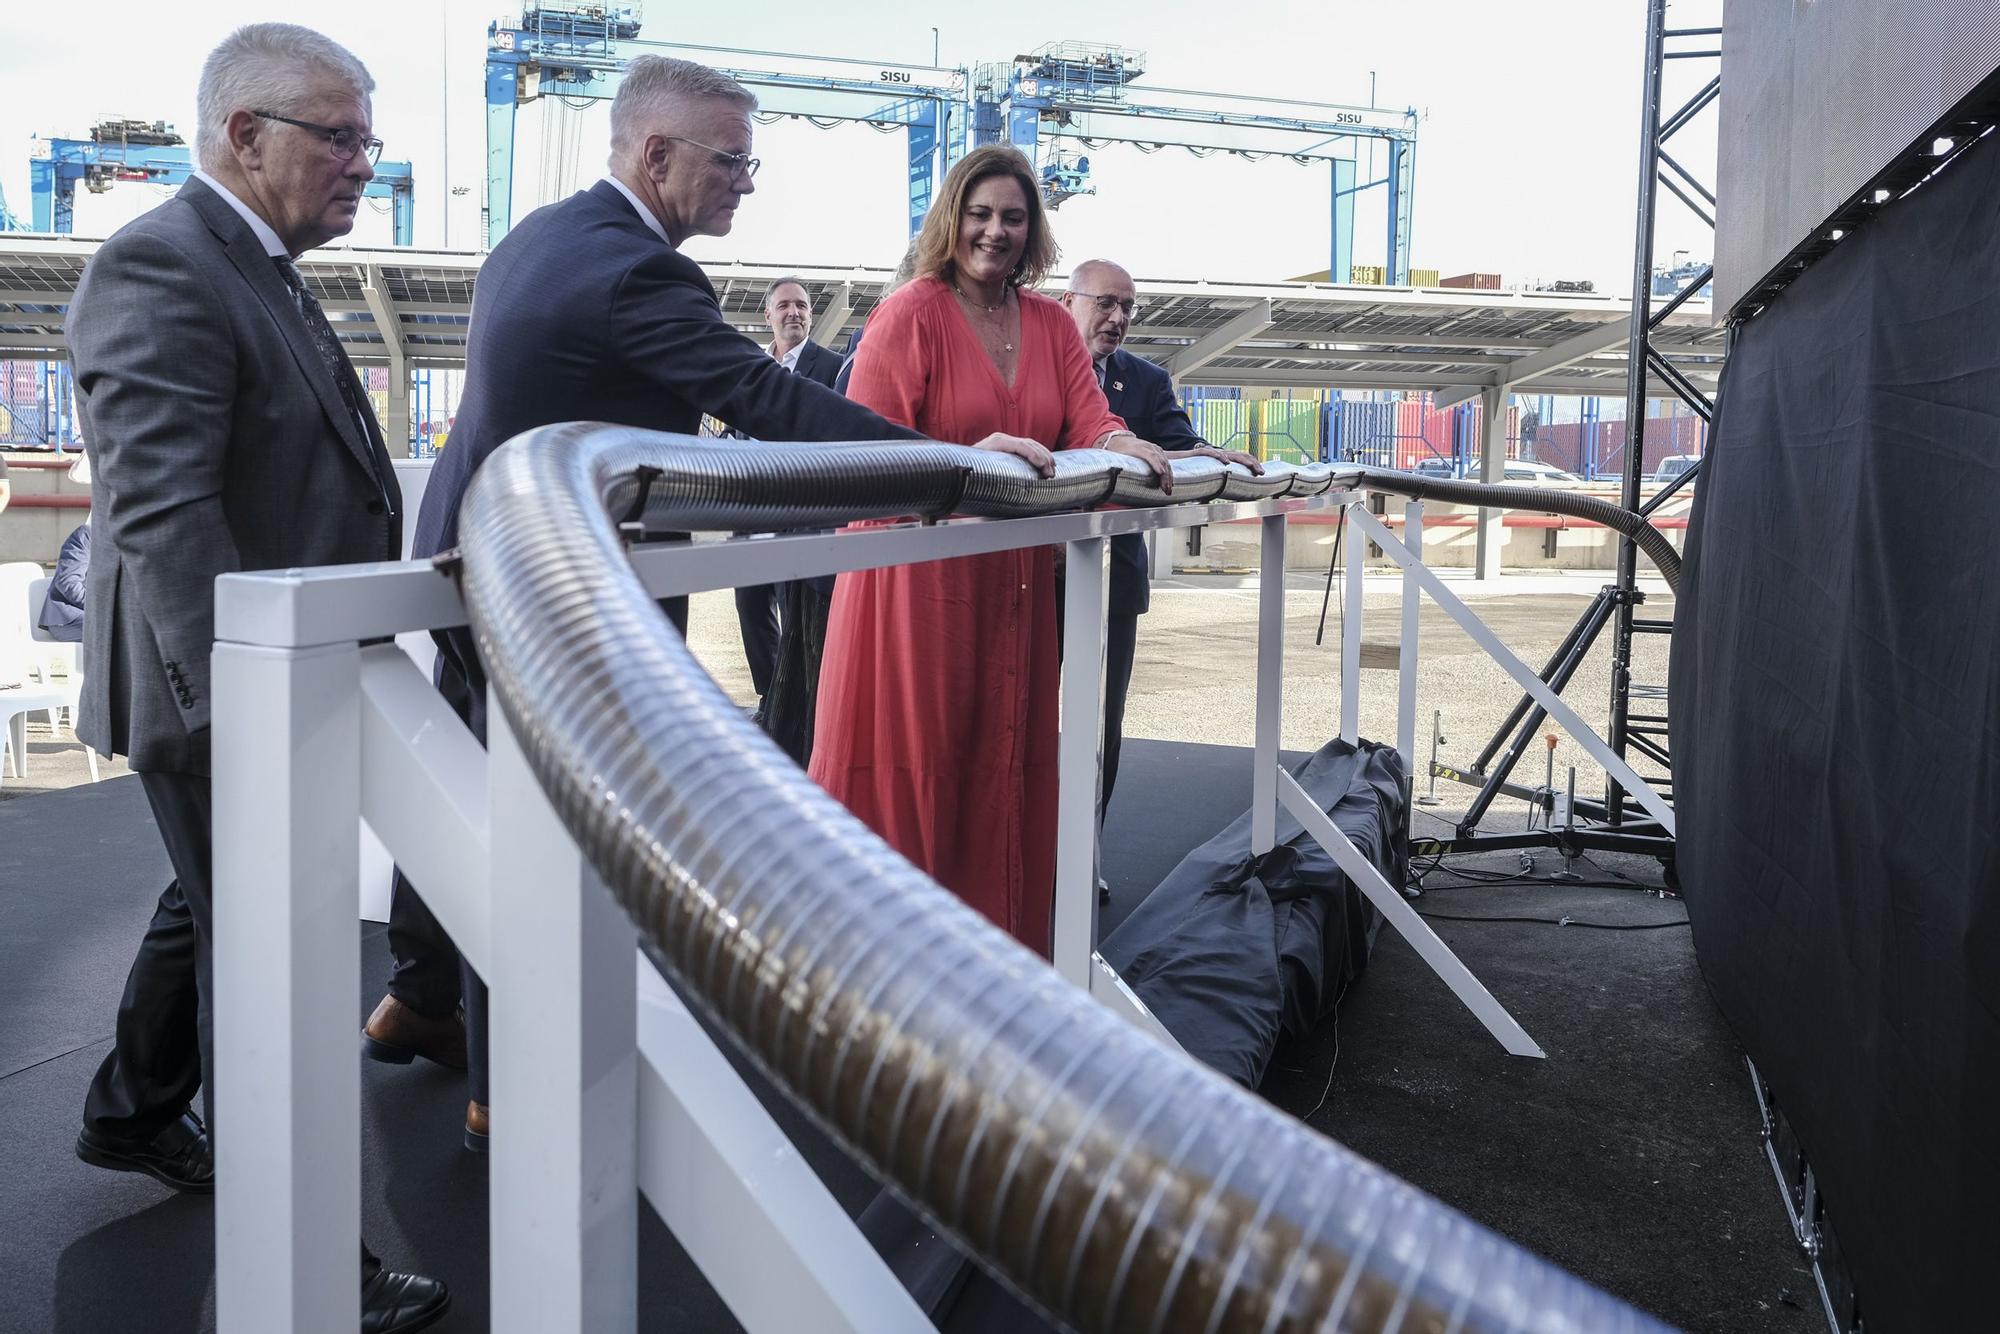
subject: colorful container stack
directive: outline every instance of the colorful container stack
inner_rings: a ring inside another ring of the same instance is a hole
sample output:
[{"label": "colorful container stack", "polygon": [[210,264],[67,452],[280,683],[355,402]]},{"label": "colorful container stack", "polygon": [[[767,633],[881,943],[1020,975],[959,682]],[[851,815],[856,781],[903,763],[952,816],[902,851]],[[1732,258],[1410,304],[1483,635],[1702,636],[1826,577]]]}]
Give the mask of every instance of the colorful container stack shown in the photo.
[{"label": "colorful container stack", "polygon": [[[1427,460],[1445,460],[1460,468],[1478,456],[1483,428],[1483,408],[1475,401],[1440,409],[1433,406],[1428,395],[1405,395],[1400,401],[1347,398],[1336,393],[1326,407],[1328,459],[1408,470]],[[1519,454],[1519,410],[1509,406],[1506,426],[1508,457]]]},{"label": "colorful container stack", "polygon": [[[1626,433],[1624,420],[1544,424],[1538,430],[1533,457],[1588,478],[1618,477],[1623,469]],[[1706,444],[1706,426],[1698,416],[1681,415],[1646,419],[1644,456],[1649,474],[1660,459],[1677,455],[1700,455]]]}]

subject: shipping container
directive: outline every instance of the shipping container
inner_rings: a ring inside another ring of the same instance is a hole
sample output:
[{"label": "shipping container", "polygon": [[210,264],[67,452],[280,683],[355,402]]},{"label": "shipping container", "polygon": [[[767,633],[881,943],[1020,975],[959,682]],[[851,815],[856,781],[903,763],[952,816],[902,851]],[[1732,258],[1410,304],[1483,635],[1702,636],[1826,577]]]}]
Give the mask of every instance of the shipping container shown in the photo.
[{"label": "shipping container", "polygon": [[[1533,458],[1598,481],[1622,476],[1626,436],[1624,420],[1602,421],[1586,410],[1583,421],[1545,424],[1538,429]],[[1692,414],[1663,417],[1648,416],[1645,425],[1645,471],[1649,476],[1659,460],[1676,455],[1698,456],[1705,451],[1706,424]]]},{"label": "shipping container", "polygon": [[1253,451],[1260,460],[1277,460],[1294,464],[1304,464],[1317,461],[1322,457],[1319,436],[1322,418],[1319,394],[1306,397],[1291,397],[1264,400],[1256,405],[1259,409],[1257,449]]},{"label": "shipping container", "polygon": [[[1483,443],[1483,409],[1476,400],[1440,410],[1432,405],[1428,394],[1409,393],[1398,402],[1359,397],[1350,399],[1336,392],[1325,411],[1328,460],[1411,470],[1423,464],[1447,463],[1455,473],[1475,468]],[[1518,407],[1509,406],[1506,424],[1506,457],[1521,457]]]},{"label": "shipping container", "polygon": [[1478,273],[1474,272],[1443,278],[1438,285],[1447,288],[1485,290],[1500,290],[1502,285],[1501,275],[1490,273]]}]

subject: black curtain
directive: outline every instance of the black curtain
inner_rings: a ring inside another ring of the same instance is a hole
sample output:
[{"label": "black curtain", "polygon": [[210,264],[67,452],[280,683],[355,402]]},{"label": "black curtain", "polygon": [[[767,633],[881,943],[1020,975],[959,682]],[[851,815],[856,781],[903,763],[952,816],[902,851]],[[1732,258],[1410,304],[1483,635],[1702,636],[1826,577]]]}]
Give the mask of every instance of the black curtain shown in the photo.
[{"label": "black curtain", "polygon": [[2000,136],[1994,136],[1841,243],[1739,329],[1693,511],[1672,656],[1671,691],[1680,866],[1701,967],[1720,1005],[1792,1123],[1819,1178],[1871,1334],[2000,1328],[1989,1269],[2000,1248],[2000,748]]}]

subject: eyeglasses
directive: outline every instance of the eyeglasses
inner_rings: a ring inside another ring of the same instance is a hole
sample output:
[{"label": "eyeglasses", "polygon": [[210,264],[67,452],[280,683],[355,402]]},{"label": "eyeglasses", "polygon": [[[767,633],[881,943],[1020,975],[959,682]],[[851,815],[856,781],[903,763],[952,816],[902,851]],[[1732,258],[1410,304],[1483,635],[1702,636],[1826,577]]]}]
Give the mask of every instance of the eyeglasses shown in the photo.
[{"label": "eyeglasses", "polygon": [[754,179],[761,165],[761,160],[746,153],[731,153],[683,136],[663,136],[668,139],[688,143],[709,152],[716,162],[730,171],[732,175],[740,173],[746,179]]},{"label": "eyeglasses", "polygon": [[1108,294],[1096,294],[1070,289],[1068,294],[1087,298],[1094,302],[1097,310],[1103,314],[1109,314],[1114,310],[1121,310],[1129,320],[1135,320],[1142,307],[1136,299],[1115,297]]},{"label": "eyeglasses", "polygon": [[348,128],[326,126],[261,111],[252,111],[260,118],[303,128],[325,136],[334,157],[345,162],[351,160],[359,153],[365,153],[368,163],[372,166],[378,162],[385,144],[379,139],[360,135]]}]

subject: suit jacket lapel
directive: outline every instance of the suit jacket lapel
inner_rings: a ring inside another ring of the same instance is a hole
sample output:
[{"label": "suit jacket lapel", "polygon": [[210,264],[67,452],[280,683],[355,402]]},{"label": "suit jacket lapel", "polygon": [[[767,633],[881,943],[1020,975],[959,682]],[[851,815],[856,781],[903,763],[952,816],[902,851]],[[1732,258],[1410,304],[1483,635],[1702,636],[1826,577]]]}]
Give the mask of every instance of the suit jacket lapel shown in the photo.
[{"label": "suit jacket lapel", "polygon": [[[271,315],[283,335],[295,361],[339,437],[369,473],[381,483],[386,470],[375,463],[378,446],[372,438],[365,438],[319,353],[290,290],[256,236],[228,204],[200,181],[189,181],[182,192],[222,244],[226,255]],[[368,398],[356,381],[357,401],[366,406]],[[350,364],[346,373],[354,375]]]},{"label": "suit jacket lapel", "polygon": [[1126,377],[1121,366],[1122,351],[1115,351],[1106,358],[1104,383],[1103,387],[1110,410],[1123,419],[1125,415],[1124,401],[1125,395],[1124,384]]},{"label": "suit jacket lapel", "polygon": [[822,346],[808,339],[803,346],[797,364],[797,370],[808,378],[819,380],[817,370],[821,358],[829,354]]}]

